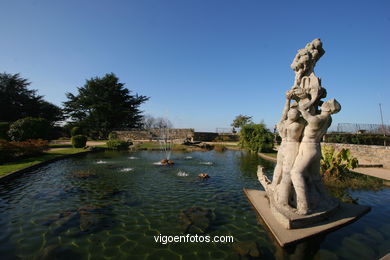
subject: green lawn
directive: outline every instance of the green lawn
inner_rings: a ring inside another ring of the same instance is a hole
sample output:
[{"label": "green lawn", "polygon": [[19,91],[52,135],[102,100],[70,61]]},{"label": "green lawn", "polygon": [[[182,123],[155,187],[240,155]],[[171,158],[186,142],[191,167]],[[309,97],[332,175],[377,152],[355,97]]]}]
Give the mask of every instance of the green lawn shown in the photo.
[{"label": "green lawn", "polygon": [[45,152],[45,153],[39,156],[24,159],[14,162],[7,163],[2,165],[0,165],[0,176],[7,174],[11,172],[25,168],[42,162],[59,157],[66,155],[82,152],[87,150],[81,148],[67,148],[59,150]]},{"label": "green lawn", "polygon": [[52,148],[72,148],[72,145],[70,144],[49,144],[49,147]]},{"label": "green lawn", "polygon": [[276,158],[277,156],[277,152],[275,151],[276,152],[266,153],[261,153],[265,155],[266,155],[270,157]]},{"label": "green lawn", "polygon": [[241,149],[241,146],[237,144],[224,144],[224,146],[228,148],[229,150],[229,148],[234,149]]}]

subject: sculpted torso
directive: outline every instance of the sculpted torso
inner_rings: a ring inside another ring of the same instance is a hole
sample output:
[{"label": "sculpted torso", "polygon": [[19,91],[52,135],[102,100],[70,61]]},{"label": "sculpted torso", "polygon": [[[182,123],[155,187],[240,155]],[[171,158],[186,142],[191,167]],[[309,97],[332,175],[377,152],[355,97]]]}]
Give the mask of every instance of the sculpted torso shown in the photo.
[{"label": "sculpted torso", "polygon": [[308,121],[308,125],[305,127],[303,135],[302,142],[313,143],[318,143],[320,142],[328,127],[331,123],[331,119],[329,115],[317,115],[319,116],[311,117]]},{"label": "sculpted torso", "polygon": [[277,126],[277,129],[280,136],[283,141],[286,140],[287,136],[287,134],[286,121],[282,121],[284,122],[279,122]]},{"label": "sculpted torso", "polygon": [[304,120],[299,120],[295,122],[291,122],[289,125],[286,121],[287,127],[286,126],[287,136],[287,141],[290,142],[300,142],[302,134],[302,130],[304,129],[305,125],[306,124],[302,121]]}]

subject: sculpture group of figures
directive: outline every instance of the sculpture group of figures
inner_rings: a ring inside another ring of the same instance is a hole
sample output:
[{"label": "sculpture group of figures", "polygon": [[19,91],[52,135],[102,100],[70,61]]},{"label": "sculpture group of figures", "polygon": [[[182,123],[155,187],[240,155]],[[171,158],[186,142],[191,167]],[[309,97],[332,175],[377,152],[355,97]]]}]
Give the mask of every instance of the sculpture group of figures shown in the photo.
[{"label": "sculpture group of figures", "polygon": [[321,100],[327,96],[326,90],[321,85],[321,79],[315,76],[314,71],[315,64],[325,52],[320,39],[315,39],[304,48],[299,50],[291,66],[295,73],[295,79],[293,87],[286,92],[286,101],[282,116],[277,128],[282,140],[277,156],[277,164],[275,168],[272,182],[268,180],[260,166],[258,176],[267,193],[271,206],[275,210],[285,216],[290,214],[309,215],[332,210],[338,206],[338,201],[328,195],[321,178],[320,171],[321,149],[320,142],[332,122],[331,115],[340,111],[341,106],[334,98],[325,102]]}]

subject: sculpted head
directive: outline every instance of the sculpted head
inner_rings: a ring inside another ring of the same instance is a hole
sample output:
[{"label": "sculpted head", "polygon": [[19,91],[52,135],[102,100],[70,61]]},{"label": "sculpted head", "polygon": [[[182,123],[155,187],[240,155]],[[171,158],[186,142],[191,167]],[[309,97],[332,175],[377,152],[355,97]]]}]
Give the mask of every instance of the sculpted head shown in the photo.
[{"label": "sculpted head", "polygon": [[293,121],[297,121],[298,120],[300,116],[300,112],[295,108],[291,108],[288,112],[287,116],[289,117],[287,118]]},{"label": "sculpted head", "polygon": [[337,100],[333,99],[332,99],[323,103],[321,107],[321,111],[331,113],[329,114],[334,114],[339,112],[341,110],[341,106]]}]

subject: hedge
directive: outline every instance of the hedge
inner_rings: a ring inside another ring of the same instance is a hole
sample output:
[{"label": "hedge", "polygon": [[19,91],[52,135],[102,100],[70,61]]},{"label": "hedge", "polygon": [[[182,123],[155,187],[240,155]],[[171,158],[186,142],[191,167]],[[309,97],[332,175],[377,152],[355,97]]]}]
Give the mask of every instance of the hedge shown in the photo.
[{"label": "hedge", "polygon": [[87,138],[86,136],[82,135],[74,135],[76,136],[72,136],[71,141],[73,147],[76,148],[82,148],[86,146]]},{"label": "hedge", "polygon": [[82,135],[82,131],[80,127],[73,127],[71,130],[71,136]]},{"label": "hedge", "polygon": [[387,143],[390,143],[389,137],[383,136],[384,135],[372,134],[349,134],[347,133],[339,134],[330,133],[325,135],[325,141],[329,143],[341,143],[350,144],[371,145],[384,145],[384,141],[387,140]]},{"label": "hedge", "polygon": [[124,150],[128,149],[128,148],[130,144],[128,142],[116,139],[114,140],[110,140],[106,142],[107,146],[109,149],[118,150]]}]

